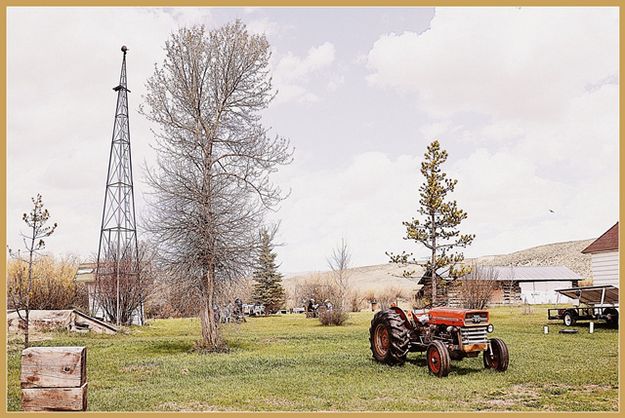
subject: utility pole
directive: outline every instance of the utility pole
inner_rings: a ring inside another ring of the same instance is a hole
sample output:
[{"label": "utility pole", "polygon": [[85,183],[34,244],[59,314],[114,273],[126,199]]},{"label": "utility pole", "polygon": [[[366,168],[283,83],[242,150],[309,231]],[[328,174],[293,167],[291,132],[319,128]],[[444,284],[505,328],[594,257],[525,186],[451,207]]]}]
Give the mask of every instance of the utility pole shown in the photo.
[{"label": "utility pole", "polygon": [[[121,46],[123,55],[119,85],[112,89],[117,92],[117,101],[109,159],[103,210],[96,271],[96,299],[101,296],[98,291],[103,281],[107,281],[110,286],[110,281],[115,280],[116,298],[115,308],[116,314],[116,324],[120,325],[122,298],[120,291],[120,280],[126,280],[135,281],[134,285],[140,286],[138,244],[137,240],[133,182],[128,109],[128,95],[126,67],[127,46]],[[140,312],[140,321],[143,325],[143,301],[141,295]]]}]

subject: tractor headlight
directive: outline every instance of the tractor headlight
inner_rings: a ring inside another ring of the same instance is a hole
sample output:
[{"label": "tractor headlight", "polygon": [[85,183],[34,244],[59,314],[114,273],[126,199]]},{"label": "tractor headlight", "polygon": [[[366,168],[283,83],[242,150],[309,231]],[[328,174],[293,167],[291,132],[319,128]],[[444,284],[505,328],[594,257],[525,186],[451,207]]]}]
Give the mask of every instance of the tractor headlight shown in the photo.
[{"label": "tractor headlight", "polygon": [[494,330],[494,326],[493,324],[489,324],[487,327],[487,331],[488,333],[492,333]]}]

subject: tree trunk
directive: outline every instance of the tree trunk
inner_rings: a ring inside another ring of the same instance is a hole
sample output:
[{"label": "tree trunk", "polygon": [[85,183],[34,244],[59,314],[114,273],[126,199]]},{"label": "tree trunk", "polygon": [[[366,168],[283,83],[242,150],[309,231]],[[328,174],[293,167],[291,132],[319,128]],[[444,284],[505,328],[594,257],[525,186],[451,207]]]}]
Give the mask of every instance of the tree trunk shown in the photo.
[{"label": "tree trunk", "polygon": [[[26,319],[25,328],[25,348],[29,348],[29,324],[30,302],[30,297],[32,290],[33,261],[33,256],[35,249],[35,241],[36,231],[34,225],[32,229],[32,233],[31,244],[29,250],[28,275],[28,284],[26,293],[25,304],[25,321]],[[35,225],[37,219],[35,216],[35,221]]]},{"label": "tree trunk", "polygon": [[432,296],[431,303],[434,308],[436,302],[437,290],[436,266],[436,247],[435,224],[435,218],[433,214],[431,216],[431,248],[431,265],[430,274],[431,280]]},{"label": "tree trunk", "polygon": [[24,344],[25,348],[29,348],[29,309],[26,309],[25,312],[25,340]]},{"label": "tree trunk", "polygon": [[213,306],[214,282],[214,276],[210,271],[205,278],[206,282],[205,293],[203,296],[204,304],[203,308],[200,314],[202,339],[201,344],[201,348],[210,351],[216,351],[223,348],[223,344],[219,335],[217,323],[215,320],[215,312]]}]

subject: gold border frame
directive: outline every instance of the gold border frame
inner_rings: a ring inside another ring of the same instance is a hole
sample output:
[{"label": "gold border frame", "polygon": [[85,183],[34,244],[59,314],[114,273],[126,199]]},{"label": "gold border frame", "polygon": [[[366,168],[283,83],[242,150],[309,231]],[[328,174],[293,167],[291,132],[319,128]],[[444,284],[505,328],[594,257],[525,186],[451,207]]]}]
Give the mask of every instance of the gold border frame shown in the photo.
[{"label": "gold border frame", "polygon": [[[2,92],[1,115],[0,119],[3,130],[0,152],[0,231],[4,231],[0,237],[0,245],[6,249],[6,221],[7,187],[6,166],[7,150],[6,90],[7,80],[6,75],[7,8],[28,6],[51,7],[65,6],[86,7],[138,6],[143,7],[191,7],[195,6],[214,7],[361,7],[375,6],[380,7],[402,7],[499,6],[590,6],[595,7],[610,6],[619,8],[619,116],[625,107],[624,89],[622,79],[624,59],[623,54],[623,23],[625,19],[624,0],[522,0],[518,1],[508,0],[499,1],[489,0],[468,1],[464,0],[392,0],[385,2],[378,0],[236,0],[229,1],[225,0],[204,1],[200,0],[184,0],[179,4],[172,5],[172,0],[136,0],[131,3],[119,0],[110,0],[98,1],[88,5],[76,0],[54,0],[48,3],[40,0],[1,0],[0,18],[4,26],[3,36],[4,40],[0,48],[2,59],[0,67],[0,75],[4,81]],[[512,414],[521,417],[548,417],[554,415],[594,417],[613,416],[620,416],[622,411],[620,403],[623,391],[620,382],[624,369],[620,349],[623,345],[624,337],[622,326],[619,334],[619,412],[490,412],[486,411],[466,412],[126,412],[87,412],[88,416],[107,417],[115,415],[145,417],[166,414],[217,414],[244,418],[248,416],[269,417],[277,415],[292,415],[303,418],[313,417],[319,414],[346,417],[389,415],[399,418],[436,415],[471,416],[485,413],[492,416],[502,416]],[[0,360],[4,371],[2,380],[6,388],[0,391],[1,413],[10,416],[17,415],[27,417],[42,416],[37,413],[7,412],[7,359],[5,338],[4,349],[0,353]],[[625,212],[621,191],[625,178],[623,167],[624,155],[622,143],[624,129],[621,121],[619,128],[619,220]],[[1,280],[0,293],[2,297],[3,319],[0,323],[0,332],[6,337],[6,280]],[[4,249],[0,255],[3,277],[6,277],[7,254]],[[625,233],[624,228],[620,228],[619,241],[624,243]],[[625,269],[622,261],[619,267],[620,278]],[[620,296],[621,300],[624,292],[620,286]]]}]

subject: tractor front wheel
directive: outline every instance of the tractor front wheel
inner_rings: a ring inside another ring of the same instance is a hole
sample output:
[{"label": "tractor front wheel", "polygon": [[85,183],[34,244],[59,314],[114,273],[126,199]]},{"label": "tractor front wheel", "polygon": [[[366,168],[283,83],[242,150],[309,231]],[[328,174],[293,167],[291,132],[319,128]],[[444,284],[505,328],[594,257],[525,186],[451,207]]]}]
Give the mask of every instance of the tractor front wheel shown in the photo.
[{"label": "tractor front wheel", "polygon": [[490,348],[483,352],[483,357],[484,367],[493,369],[500,372],[506,371],[508,367],[509,363],[509,355],[507,346],[504,341],[498,338],[490,339]]},{"label": "tractor front wheel", "polygon": [[446,377],[450,371],[451,365],[451,361],[448,348],[440,341],[434,341],[428,346],[427,353],[427,358],[428,368],[431,373],[439,377]]},{"label": "tractor front wheel", "polygon": [[401,365],[405,362],[408,351],[409,345],[408,329],[404,319],[401,318],[399,314],[391,310],[385,310],[377,313],[371,321],[370,334],[370,346],[373,356],[376,361],[390,365]]}]

